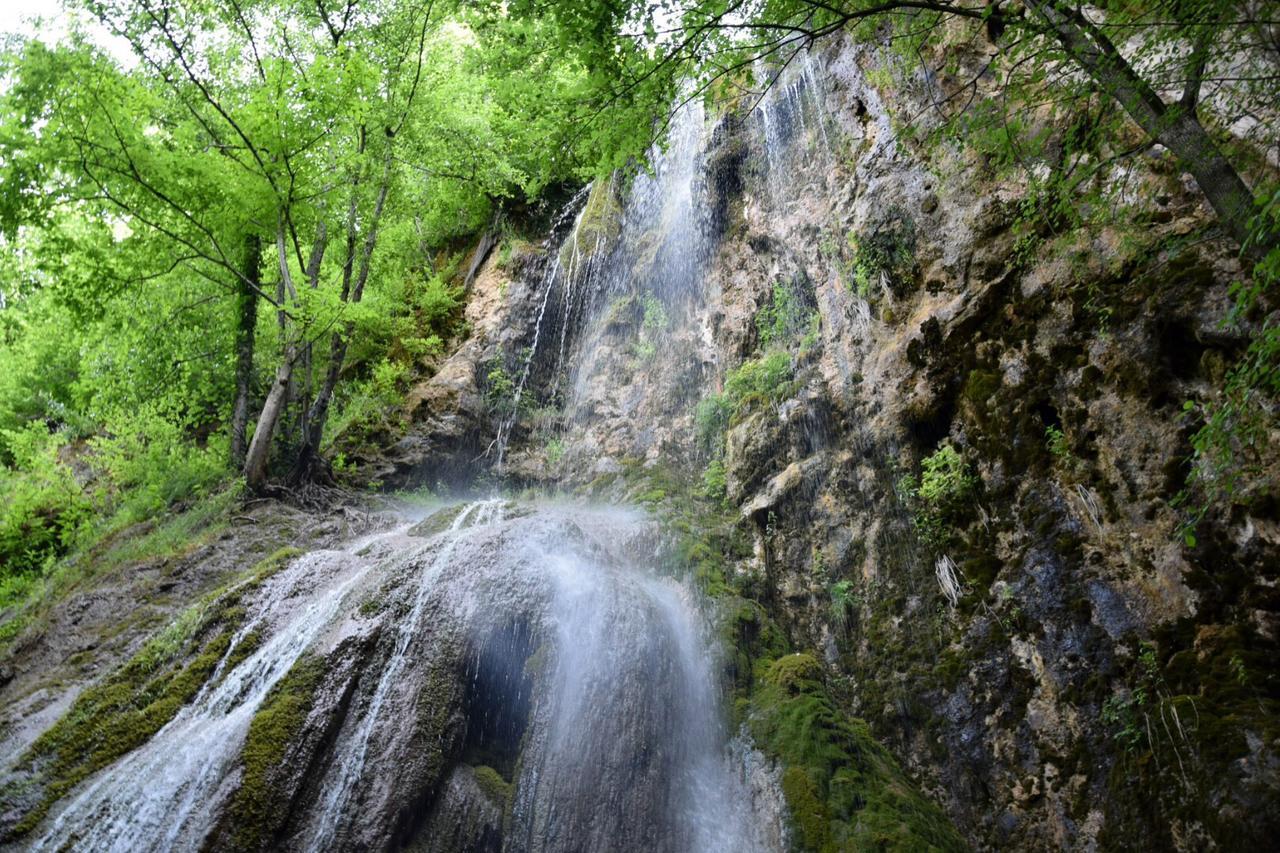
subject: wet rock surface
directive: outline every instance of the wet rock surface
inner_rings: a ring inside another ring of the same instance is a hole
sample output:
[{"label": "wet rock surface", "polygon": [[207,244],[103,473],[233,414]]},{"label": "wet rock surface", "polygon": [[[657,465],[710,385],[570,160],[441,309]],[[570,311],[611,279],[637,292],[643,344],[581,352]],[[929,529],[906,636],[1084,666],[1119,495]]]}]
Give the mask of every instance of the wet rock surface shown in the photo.
[{"label": "wet rock surface", "polygon": [[[245,609],[269,615],[263,638],[289,630],[323,578],[361,578],[309,647],[247,692],[256,703],[236,728],[210,820],[183,825],[191,847],[265,849],[569,850],[837,849],[860,840],[908,849],[960,847],[949,819],[974,849],[1248,849],[1280,833],[1280,686],[1276,674],[1280,533],[1274,460],[1246,485],[1247,501],[1207,516],[1189,547],[1170,499],[1185,485],[1190,429],[1181,402],[1209,394],[1247,338],[1223,322],[1238,265],[1200,198],[1156,159],[1127,174],[1137,196],[1159,198],[1160,215],[1133,226],[1029,234],[1017,222],[1026,183],[994,178],[971,150],[926,151],[897,125],[904,111],[927,117],[926,93],[891,73],[876,49],[843,44],[804,57],[754,110],[686,111],[653,174],[595,185],[570,205],[541,248],[507,262],[495,251],[477,270],[466,311],[471,337],[407,398],[407,434],[357,464],[370,482],[451,486],[491,482],[552,487],[638,502],[673,522],[665,535],[634,519],[464,505],[270,578]],[[6,790],[0,825],[10,829],[61,781],[53,758],[25,751],[73,702],[77,685],[136,655],[153,627],[275,540],[237,532],[167,566],[143,566],[134,579],[79,593],[0,675],[11,722],[4,744],[27,762]],[[688,560],[726,608],[724,662],[700,657],[713,645],[681,585],[654,573],[619,581],[619,565],[646,562],[682,536]],[[232,653],[252,627],[234,617],[192,640],[180,663]],[[287,517],[279,541],[331,549],[356,527]],[[732,683],[734,724],[748,735],[724,767],[722,721],[695,712],[717,706],[721,681]],[[96,640],[143,585],[149,621]],[[85,827],[112,808],[68,799],[49,813]],[[200,712],[203,693],[190,692],[170,717]],[[930,494],[922,479],[931,469],[953,479]],[[154,681],[129,694],[148,713]]]},{"label": "wet rock surface", "polygon": [[[624,270],[580,282],[602,293],[572,341],[568,390],[534,396],[560,414],[526,419],[511,442],[505,476],[631,497],[681,513],[671,481],[696,492],[717,483],[754,547],[733,569],[798,647],[820,651],[843,707],[863,718],[979,849],[1222,848],[1260,842],[1276,830],[1277,690],[1275,573],[1280,561],[1274,461],[1257,473],[1240,505],[1205,518],[1195,547],[1183,544],[1172,496],[1185,486],[1192,428],[1181,412],[1184,399],[1208,397],[1248,332],[1222,323],[1238,264],[1200,197],[1156,159],[1126,172],[1137,198],[1160,196],[1162,215],[1135,225],[1027,235],[1016,215],[1026,184],[993,178],[963,148],[941,155],[905,138],[894,123],[922,93],[889,87],[875,50],[843,46],[815,54],[753,112],[693,118],[694,142],[678,137],[655,179],[692,169],[693,212],[671,228],[672,208],[628,207],[611,260]],[[936,515],[903,482],[943,448],[954,450],[972,479],[964,500]],[[760,318],[778,310],[779,288],[818,319],[790,334],[785,376],[764,386],[749,384],[779,347]],[[709,401],[732,410],[708,433],[701,408]],[[960,586],[954,607],[943,592],[944,561]],[[1212,651],[1195,648],[1203,632],[1231,637]],[[663,252],[677,244],[684,254],[678,267]],[[537,324],[535,315],[517,310],[512,321]]]},{"label": "wet rock surface", "polygon": [[[210,604],[191,646],[208,665],[195,677],[190,662],[173,679],[191,687],[144,738],[70,776],[67,761],[87,754],[60,746],[79,738],[97,755],[99,732],[126,720],[73,711],[30,748],[6,781],[6,829],[32,848],[259,849],[575,850],[579,849],[781,851],[782,818],[750,808],[767,800],[747,786],[745,764],[768,786],[769,772],[749,748],[729,749],[730,734],[720,715],[708,621],[693,590],[657,570],[652,522],[634,510],[523,506],[496,499],[441,509],[439,523],[408,524],[288,559]],[[169,675],[150,676],[136,687],[118,673],[109,685],[117,704],[145,703],[143,721],[163,712],[150,698]],[[26,801],[21,790],[43,790],[47,799]],[[142,671],[137,657],[119,672]]]}]

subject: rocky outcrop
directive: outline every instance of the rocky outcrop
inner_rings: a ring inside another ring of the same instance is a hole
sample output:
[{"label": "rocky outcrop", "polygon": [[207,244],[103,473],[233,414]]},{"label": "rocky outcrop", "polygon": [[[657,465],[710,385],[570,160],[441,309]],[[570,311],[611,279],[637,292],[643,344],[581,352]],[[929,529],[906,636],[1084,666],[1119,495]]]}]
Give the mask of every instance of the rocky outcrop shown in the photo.
[{"label": "rocky outcrop", "polygon": [[[733,110],[714,121],[693,161],[706,181],[705,217],[686,220],[706,256],[684,271],[664,266],[665,227],[658,216],[647,236],[623,233],[611,258],[624,265],[577,341],[575,385],[552,428],[514,441],[510,456],[517,475],[638,499],[677,517],[704,516],[722,495],[755,547],[729,560],[730,582],[754,593],[796,646],[818,652],[842,707],[860,716],[948,811],[976,848],[1232,848],[1275,833],[1278,757],[1275,576],[1280,557],[1274,462],[1251,482],[1248,501],[1206,517],[1195,545],[1184,544],[1173,499],[1186,484],[1191,430],[1182,402],[1212,397],[1249,331],[1223,323],[1238,265],[1203,200],[1157,150],[1115,169],[1129,185],[1130,222],[1062,230],[1028,215],[1026,177],[998,177],[965,147],[930,147],[902,135],[897,121],[929,112],[926,97],[871,48],[841,45],[817,54],[753,114]],[[672,276],[698,282],[697,295],[670,297]],[[784,302],[803,314],[798,325],[777,321]],[[677,492],[714,497],[676,501]]]}]

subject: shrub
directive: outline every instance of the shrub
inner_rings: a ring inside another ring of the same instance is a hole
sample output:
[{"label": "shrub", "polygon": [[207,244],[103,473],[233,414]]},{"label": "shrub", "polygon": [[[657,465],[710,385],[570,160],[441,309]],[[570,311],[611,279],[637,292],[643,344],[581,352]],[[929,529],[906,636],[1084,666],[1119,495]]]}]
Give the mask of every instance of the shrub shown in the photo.
[{"label": "shrub", "polygon": [[565,451],[565,446],[563,440],[558,437],[553,437],[547,443],[545,449],[545,456],[548,464],[553,467],[558,465],[563,458]]},{"label": "shrub", "polygon": [[755,319],[760,347],[766,349],[777,346],[785,347],[805,329],[810,325],[812,312],[807,311],[802,303],[802,295],[795,284],[778,281],[773,287],[770,302],[761,308]]},{"label": "shrub", "polygon": [[1068,458],[1070,454],[1069,446],[1064,432],[1058,427],[1053,424],[1046,428],[1045,435],[1046,447],[1055,458],[1062,459]]},{"label": "shrub", "polygon": [[695,426],[700,444],[705,450],[713,452],[717,450],[724,433],[734,420],[755,404],[771,402],[782,398],[791,392],[792,366],[790,355],[783,351],[774,350],[757,359],[748,361],[727,373],[724,390],[703,399],[699,404],[695,413]]},{"label": "shrub", "polygon": [[959,452],[951,445],[945,444],[922,461],[922,473],[919,491],[920,497],[929,504],[948,511],[970,496],[976,483]]},{"label": "shrub", "polygon": [[62,443],[37,423],[24,430],[7,432],[4,439],[14,453],[15,469],[0,468],[0,581],[4,585],[0,598],[12,598],[21,595],[26,586],[23,581],[7,579],[40,571],[70,548],[93,515],[93,504],[76,480],[71,469],[57,458]]},{"label": "shrub", "polygon": [[953,523],[963,512],[977,485],[977,480],[970,472],[960,453],[949,444],[944,444],[921,462],[922,473],[918,481],[911,474],[903,475],[898,484],[899,495],[913,515],[913,522],[918,534],[930,546],[939,549],[945,546],[950,537]]},{"label": "shrub", "polygon": [[724,500],[727,492],[727,475],[723,461],[718,457],[712,459],[703,473],[703,493],[706,497],[716,500]]},{"label": "shrub", "polygon": [[[1183,407],[1187,417],[1195,417],[1202,424],[1192,437],[1193,454],[1186,489],[1175,498],[1174,504],[1188,513],[1180,532],[1189,548],[1196,546],[1195,528],[1215,503],[1229,504],[1244,503],[1268,493],[1267,465],[1276,455],[1277,402],[1280,398],[1280,324],[1268,316],[1238,361],[1229,370],[1217,399],[1210,402],[1187,401]],[[1280,240],[1280,187],[1272,186],[1263,196],[1258,213],[1251,223],[1250,246],[1267,250],[1246,279],[1230,288],[1234,303],[1223,325],[1237,324],[1273,302],[1280,280]]]},{"label": "shrub", "polygon": [[496,360],[490,364],[485,376],[485,396],[488,406],[492,412],[500,417],[510,416],[514,412],[515,383],[502,363]]},{"label": "shrub", "polygon": [[157,406],[146,405],[131,413],[117,413],[108,420],[109,435],[91,439],[94,466],[107,475],[113,489],[120,499],[120,520],[127,523],[147,518],[176,502],[205,493],[225,475],[226,450],[222,439],[213,439],[202,448],[188,440],[183,423],[161,413]]}]

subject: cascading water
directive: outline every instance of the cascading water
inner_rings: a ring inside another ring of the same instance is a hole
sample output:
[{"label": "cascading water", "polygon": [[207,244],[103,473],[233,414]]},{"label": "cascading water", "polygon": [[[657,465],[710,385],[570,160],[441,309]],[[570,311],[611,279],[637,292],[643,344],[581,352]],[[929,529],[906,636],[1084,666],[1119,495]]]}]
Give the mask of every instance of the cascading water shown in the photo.
[{"label": "cascading water", "polygon": [[69,844],[81,849],[124,851],[195,848],[208,832],[252,718],[268,693],[340,614],[345,599],[375,564],[368,556],[375,543],[361,539],[345,552],[320,551],[307,555],[270,583],[269,589],[283,591],[294,585],[327,584],[300,607],[291,595],[263,596],[259,618],[244,628],[228,648],[228,656],[245,634],[275,624],[271,638],[247,659],[226,671],[225,657],[203,691],[147,743],[98,775],[64,806],[32,847],[36,850],[64,850]]},{"label": "cascading water", "polygon": [[[567,505],[525,506],[489,500],[443,510],[428,521],[439,533],[404,527],[342,552],[321,552],[303,558],[263,588],[264,619],[254,625],[273,631],[257,652],[228,670],[152,740],[90,781],[50,821],[34,849],[163,850],[214,847],[220,811],[239,783],[239,755],[250,721],[271,690],[305,651],[326,653],[342,636],[377,636],[331,746],[316,756],[312,778],[294,798],[295,810],[273,846],[304,850],[367,849],[406,839],[429,842],[439,827],[413,810],[421,795],[443,785],[442,774],[482,758],[497,765],[513,786],[506,824],[489,828],[503,850],[776,851],[784,844],[780,810],[768,776],[726,732],[719,705],[715,655],[706,616],[693,589],[658,570],[656,525],[636,511]],[[406,750],[422,735],[446,742],[435,779],[415,778]],[[357,628],[357,603],[386,594],[394,596],[373,627]],[[423,730],[423,718],[441,710],[461,721],[462,735]],[[425,675],[446,671],[448,685]]]},{"label": "cascading water", "polygon": [[[241,632],[262,631],[268,639],[243,662],[224,660],[210,684],[149,742],[88,780],[59,805],[36,834],[35,849],[153,850],[219,848],[231,836],[227,806],[243,783],[241,756],[252,720],[303,654],[319,655],[344,674],[330,691],[313,696],[306,765],[288,777],[288,789],[261,845],[302,851],[410,846],[423,851],[782,851],[786,846],[782,798],[767,762],[728,730],[722,715],[715,643],[702,601],[689,585],[664,572],[655,522],[632,510],[563,505],[520,505],[493,499],[457,506],[338,551],[310,554],[264,584],[249,609],[259,617]],[[514,399],[493,440],[499,474],[526,396],[557,404],[577,452],[590,456],[598,449],[588,430],[611,399],[598,391],[626,363],[626,382],[650,383],[641,395],[667,407],[653,416],[684,411],[712,370],[705,272],[719,243],[716,176],[707,152],[716,133],[696,100],[675,114],[665,150],[654,153],[651,170],[633,176],[622,200],[614,180],[584,189],[556,223],[534,296],[535,316],[514,374]],[[806,56],[777,79],[748,118],[763,169],[757,191],[785,195],[784,175],[803,166],[802,149],[820,149],[816,169],[831,155],[817,80]],[[585,223],[595,204],[618,204],[617,230],[609,236]]]}]

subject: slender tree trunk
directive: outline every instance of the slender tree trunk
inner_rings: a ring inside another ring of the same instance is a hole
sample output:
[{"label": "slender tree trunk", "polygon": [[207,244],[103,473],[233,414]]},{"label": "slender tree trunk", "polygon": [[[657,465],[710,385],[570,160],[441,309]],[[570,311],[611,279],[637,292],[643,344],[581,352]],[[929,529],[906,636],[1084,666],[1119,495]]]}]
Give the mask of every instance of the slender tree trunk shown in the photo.
[{"label": "slender tree trunk", "polygon": [[[291,482],[332,479],[320,456],[320,448],[329,409],[345,360],[349,340],[353,332],[353,325],[349,322],[331,336],[329,360],[324,380],[306,416],[307,431],[290,477]],[[379,223],[390,187],[391,162],[388,156],[375,205],[360,253],[359,270],[355,272],[355,251],[358,243],[353,201],[352,214],[348,220],[347,248],[348,254],[345,262],[342,295],[343,301],[359,304],[370,272],[371,256],[376,243]]]},{"label": "slender tree trunk", "polygon": [[235,393],[232,409],[230,447],[230,462],[233,467],[240,468],[245,461],[247,446],[247,430],[254,359],[255,334],[258,304],[256,287],[260,285],[261,241],[257,235],[248,235],[245,240],[245,259],[237,296],[237,309],[238,317],[235,341],[236,358]]},{"label": "slender tree trunk", "polygon": [[282,333],[282,359],[260,414],[245,459],[244,472],[246,483],[251,491],[259,493],[267,490],[268,465],[272,440],[279,420],[287,404],[293,379],[294,366],[299,356],[298,346],[290,329],[286,304],[297,304],[297,295],[290,274],[282,224],[277,231],[277,250],[281,279],[279,290],[282,295],[278,312],[278,320]]},{"label": "slender tree trunk", "polygon": [[246,457],[244,472],[246,483],[251,491],[260,493],[266,490],[271,441],[277,424],[286,405],[296,352],[291,345],[285,353],[283,362],[277,369],[276,376],[262,408]]},{"label": "slender tree trunk", "polygon": [[1177,117],[1157,138],[1175,155],[1184,169],[1192,175],[1218,217],[1222,226],[1239,245],[1249,248],[1247,254],[1257,257],[1257,247],[1250,246],[1250,221],[1256,211],[1252,193],[1193,114],[1187,113]]},{"label": "slender tree trunk", "polygon": [[1076,9],[1067,7],[1058,0],[1028,0],[1027,5],[1048,27],[1067,52],[1107,94],[1114,98],[1139,127],[1173,153],[1182,169],[1194,177],[1225,231],[1253,257],[1257,258],[1259,247],[1249,245],[1249,222],[1254,212],[1253,196],[1246,184],[1202,126],[1195,113],[1195,98],[1184,98],[1184,103],[1171,108],[1132,67],[1103,32]]}]

